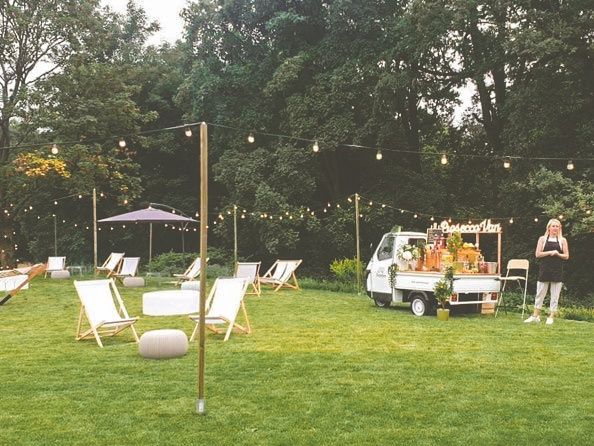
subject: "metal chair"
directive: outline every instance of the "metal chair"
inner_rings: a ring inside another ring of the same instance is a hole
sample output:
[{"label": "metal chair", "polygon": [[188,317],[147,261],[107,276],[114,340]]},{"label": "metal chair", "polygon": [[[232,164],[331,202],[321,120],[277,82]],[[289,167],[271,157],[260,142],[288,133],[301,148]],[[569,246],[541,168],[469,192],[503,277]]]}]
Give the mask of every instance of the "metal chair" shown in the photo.
[{"label": "metal chair", "polygon": [[[525,259],[510,259],[507,264],[507,271],[505,277],[500,277],[500,279],[503,283],[495,315],[496,317],[500,306],[502,303],[507,314],[507,309],[505,305],[504,296],[505,289],[508,282],[516,282],[517,284],[523,292],[522,315],[523,320],[526,303],[527,286],[529,270],[529,261]],[[524,275],[516,275],[521,271],[523,271]],[[515,275],[510,274],[514,271]]]}]

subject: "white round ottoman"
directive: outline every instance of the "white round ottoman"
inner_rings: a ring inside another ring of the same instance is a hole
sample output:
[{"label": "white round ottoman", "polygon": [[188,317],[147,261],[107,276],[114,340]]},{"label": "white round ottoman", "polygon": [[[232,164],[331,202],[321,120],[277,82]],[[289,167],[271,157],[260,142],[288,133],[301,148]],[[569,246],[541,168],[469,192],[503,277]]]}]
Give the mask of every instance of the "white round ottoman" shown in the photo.
[{"label": "white round ottoman", "polygon": [[70,277],[70,272],[67,270],[56,270],[51,272],[51,276],[49,276],[53,279],[69,279]]},{"label": "white round ottoman", "polygon": [[145,285],[145,281],[143,277],[126,277],[123,279],[123,283],[124,287],[144,287]]},{"label": "white round ottoman", "polygon": [[151,316],[160,316],[183,315],[195,313],[199,312],[199,292],[190,290],[164,290],[144,293],[142,298],[143,314]]},{"label": "white round ottoman", "polygon": [[140,338],[139,348],[139,352],[142,357],[150,359],[164,359],[178,357],[185,355],[188,350],[188,340],[186,335],[183,331],[175,329],[159,329],[145,332]]},{"label": "white round ottoman", "polygon": [[199,291],[200,289],[200,282],[198,281],[185,281],[187,282],[182,282],[180,288],[182,290],[190,290]]}]

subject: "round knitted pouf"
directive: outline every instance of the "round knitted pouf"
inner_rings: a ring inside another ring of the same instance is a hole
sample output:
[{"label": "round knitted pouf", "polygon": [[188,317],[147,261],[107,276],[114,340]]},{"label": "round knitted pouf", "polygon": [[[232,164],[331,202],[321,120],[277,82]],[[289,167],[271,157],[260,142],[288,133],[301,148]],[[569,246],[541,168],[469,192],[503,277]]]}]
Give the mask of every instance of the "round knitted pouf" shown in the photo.
[{"label": "round knitted pouf", "polygon": [[145,281],[143,277],[125,277],[123,280],[123,285],[126,287],[144,287],[145,285]]},{"label": "round knitted pouf", "polygon": [[182,282],[180,288],[182,290],[190,290],[199,291],[200,289],[200,282],[198,281],[185,281],[187,282]]},{"label": "round knitted pouf", "polygon": [[51,278],[54,279],[69,279],[70,277],[70,272],[67,270],[56,270],[51,272]]},{"label": "round knitted pouf", "polygon": [[185,355],[188,350],[188,339],[186,335],[183,331],[175,329],[159,329],[145,332],[140,338],[139,348],[139,352],[142,357],[152,359],[164,359],[178,357]]}]

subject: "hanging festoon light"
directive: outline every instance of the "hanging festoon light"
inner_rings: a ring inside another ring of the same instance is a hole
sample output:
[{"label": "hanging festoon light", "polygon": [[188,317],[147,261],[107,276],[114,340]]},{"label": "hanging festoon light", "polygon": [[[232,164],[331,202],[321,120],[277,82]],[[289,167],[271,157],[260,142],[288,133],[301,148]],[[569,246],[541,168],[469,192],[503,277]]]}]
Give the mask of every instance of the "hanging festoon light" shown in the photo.
[{"label": "hanging festoon light", "polygon": [[126,141],[122,138],[120,138],[118,142],[118,146],[123,149],[124,148],[126,147]]},{"label": "hanging festoon light", "polygon": [[446,165],[448,162],[448,160],[445,152],[443,153],[442,153],[440,162],[441,162],[442,165]]},{"label": "hanging festoon light", "polygon": [[255,142],[255,137],[253,133],[250,133],[247,138],[247,140],[250,144]]},{"label": "hanging festoon light", "polygon": [[51,152],[53,155],[57,155],[59,153],[59,149],[57,145],[58,144],[53,144],[51,148]]},{"label": "hanging festoon light", "polygon": [[574,170],[575,167],[573,161],[571,160],[569,160],[566,167],[567,167],[567,170]]},{"label": "hanging festoon light", "polygon": [[509,169],[511,166],[511,161],[509,157],[505,157],[503,161],[503,166],[505,169]]},{"label": "hanging festoon light", "polygon": [[318,153],[320,150],[320,148],[317,139],[313,144],[312,149],[314,153]]},{"label": "hanging festoon light", "polygon": [[535,217],[534,220],[534,222],[538,222],[539,221],[538,217]]},{"label": "hanging festoon light", "polygon": [[382,160],[383,156],[381,150],[378,150],[376,154],[376,160]]},{"label": "hanging festoon light", "polygon": [[185,127],[184,132],[185,136],[189,138],[190,137],[192,136],[192,129],[189,127]]},{"label": "hanging festoon light", "polygon": [[509,223],[512,224],[514,223],[514,219],[512,216],[509,220]]}]

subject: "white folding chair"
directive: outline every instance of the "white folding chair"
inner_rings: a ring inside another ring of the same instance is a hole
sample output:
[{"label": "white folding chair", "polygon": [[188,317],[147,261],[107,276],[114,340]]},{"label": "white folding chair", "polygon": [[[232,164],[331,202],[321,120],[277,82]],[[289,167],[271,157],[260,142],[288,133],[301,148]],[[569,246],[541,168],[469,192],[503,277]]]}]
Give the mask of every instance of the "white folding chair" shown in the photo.
[{"label": "white folding chair", "polygon": [[139,264],[140,257],[124,257],[120,265],[118,272],[114,275],[118,280],[122,281],[126,277],[132,277],[136,276]]},{"label": "white folding chair", "polygon": [[[497,316],[500,305],[504,305],[505,306],[504,293],[508,282],[514,282],[519,286],[523,293],[522,318],[523,319],[525,310],[529,267],[529,261],[525,259],[510,259],[507,264],[507,269],[506,276],[499,278],[503,283],[500,294],[499,300],[495,314],[495,318]],[[523,275],[517,275],[519,271],[523,272]],[[512,274],[513,271],[516,274]],[[505,311],[507,311],[505,307]]]},{"label": "white folding chair", "polygon": [[[201,270],[201,260],[198,256],[187,269],[183,274],[173,274],[173,276],[177,278],[176,284],[181,284],[182,282],[194,280],[200,274]],[[206,261],[207,263],[209,259],[207,257]]]},{"label": "white folding chair", "polygon": [[107,278],[115,274],[117,270],[120,263],[124,257],[125,253],[111,253],[102,266],[97,266],[97,273],[103,272],[107,272]]},{"label": "white folding chair", "polygon": [[48,257],[48,259],[44,277],[47,277],[47,274],[52,272],[55,271],[61,271],[65,269],[65,267],[66,257]]},{"label": "white folding chair", "polygon": [[259,269],[262,262],[238,262],[235,270],[234,277],[239,278],[244,278],[252,287],[254,293],[245,293],[248,294],[254,294],[260,297],[261,291],[259,279]]},{"label": "white folding chair", "polygon": [[281,287],[287,287],[299,290],[299,285],[296,278],[295,271],[302,262],[302,260],[277,260],[265,274],[258,280],[263,284],[269,284],[275,287],[274,292],[278,291]]}]

